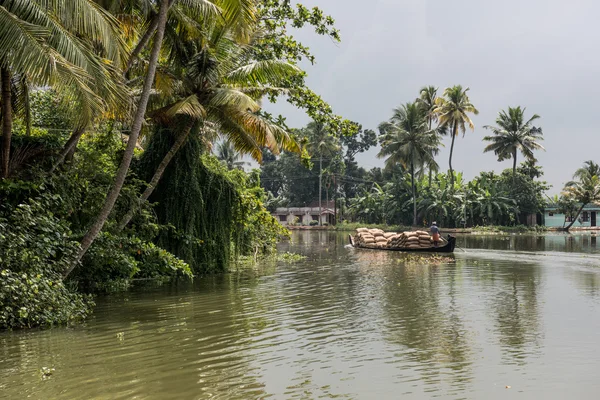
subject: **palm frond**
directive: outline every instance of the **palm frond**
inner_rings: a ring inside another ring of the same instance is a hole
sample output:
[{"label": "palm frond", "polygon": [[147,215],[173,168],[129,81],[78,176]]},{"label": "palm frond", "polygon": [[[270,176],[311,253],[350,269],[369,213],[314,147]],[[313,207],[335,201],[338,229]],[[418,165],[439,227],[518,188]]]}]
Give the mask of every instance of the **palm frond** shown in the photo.
[{"label": "palm frond", "polygon": [[296,75],[302,71],[299,68],[287,62],[276,60],[266,60],[262,61],[256,61],[237,68],[230,72],[226,77],[226,82],[244,85],[251,85],[256,86],[260,84],[276,83],[280,82],[284,79]]}]

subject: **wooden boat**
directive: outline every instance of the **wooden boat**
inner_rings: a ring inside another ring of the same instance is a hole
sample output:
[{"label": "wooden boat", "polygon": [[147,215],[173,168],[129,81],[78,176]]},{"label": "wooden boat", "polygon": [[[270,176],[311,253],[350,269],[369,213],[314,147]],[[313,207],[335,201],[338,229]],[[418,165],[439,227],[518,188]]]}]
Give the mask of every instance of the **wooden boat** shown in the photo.
[{"label": "wooden boat", "polygon": [[449,235],[446,240],[446,244],[437,247],[423,248],[383,248],[367,246],[360,246],[356,244],[352,235],[349,235],[349,240],[351,245],[355,248],[377,250],[391,251],[404,252],[410,252],[433,253],[453,253],[455,248],[456,242],[456,237]]}]

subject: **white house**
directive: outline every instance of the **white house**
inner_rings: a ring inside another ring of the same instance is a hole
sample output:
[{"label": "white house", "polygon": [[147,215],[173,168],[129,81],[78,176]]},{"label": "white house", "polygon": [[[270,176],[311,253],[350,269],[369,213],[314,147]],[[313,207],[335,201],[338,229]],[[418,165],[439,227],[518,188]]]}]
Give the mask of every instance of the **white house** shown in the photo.
[{"label": "white house", "polygon": [[[313,220],[319,222],[319,209],[318,202],[314,203],[314,202],[304,207],[281,207],[270,213],[283,225],[298,225],[309,226]],[[326,224],[333,225],[335,222],[335,214],[334,201],[329,201],[329,203],[323,200],[321,207],[321,212],[320,216],[321,224]]]}]

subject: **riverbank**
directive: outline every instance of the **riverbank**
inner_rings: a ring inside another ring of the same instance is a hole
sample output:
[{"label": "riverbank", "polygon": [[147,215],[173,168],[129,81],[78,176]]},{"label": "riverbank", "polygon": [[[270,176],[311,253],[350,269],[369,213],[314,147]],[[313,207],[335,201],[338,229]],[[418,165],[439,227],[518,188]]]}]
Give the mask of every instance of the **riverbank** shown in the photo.
[{"label": "riverbank", "polygon": [[[491,235],[511,233],[536,233],[549,231],[548,228],[541,226],[536,226],[532,227],[521,225],[515,226],[487,226],[463,228],[450,228],[440,227],[443,233],[478,234],[487,234]],[[344,223],[343,224],[339,224],[331,228],[337,231],[346,232],[355,231],[357,228],[366,227],[370,229],[381,229],[387,232],[396,232],[411,231],[421,229],[427,229],[427,227],[419,226],[415,227],[395,225],[381,224]],[[302,227],[310,229],[315,227]]]}]

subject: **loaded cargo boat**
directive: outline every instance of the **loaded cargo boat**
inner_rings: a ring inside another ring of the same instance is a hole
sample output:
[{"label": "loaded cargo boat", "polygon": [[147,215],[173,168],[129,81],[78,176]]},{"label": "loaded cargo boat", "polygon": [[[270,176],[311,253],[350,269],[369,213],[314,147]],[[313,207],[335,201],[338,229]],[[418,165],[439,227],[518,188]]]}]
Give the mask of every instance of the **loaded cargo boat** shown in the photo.
[{"label": "loaded cargo boat", "polygon": [[436,247],[433,243],[432,239],[428,232],[422,231],[396,233],[392,232],[385,232],[379,229],[358,228],[355,236],[349,234],[349,240],[351,245],[356,248],[403,252],[447,253],[453,253],[455,248],[456,238],[450,235],[445,239],[442,238],[442,243]]}]

